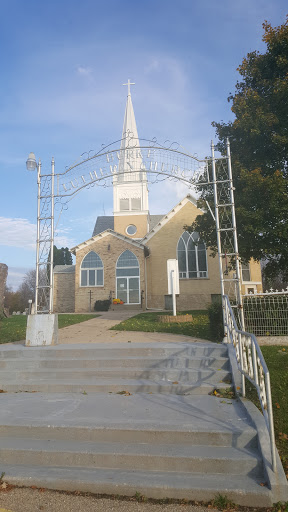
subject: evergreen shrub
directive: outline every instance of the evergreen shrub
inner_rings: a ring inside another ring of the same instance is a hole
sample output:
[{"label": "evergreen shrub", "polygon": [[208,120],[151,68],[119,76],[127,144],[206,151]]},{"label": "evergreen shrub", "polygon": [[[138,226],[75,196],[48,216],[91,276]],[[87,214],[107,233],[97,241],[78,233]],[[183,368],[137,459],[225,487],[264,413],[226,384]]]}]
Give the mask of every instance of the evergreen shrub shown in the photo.
[{"label": "evergreen shrub", "polygon": [[94,311],[108,311],[110,307],[111,301],[110,299],[105,299],[107,300],[97,300],[94,305]]},{"label": "evergreen shrub", "polygon": [[207,308],[210,326],[210,330],[218,341],[222,341],[222,340],[224,336],[223,315],[222,303],[221,299],[217,299],[212,302]]}]

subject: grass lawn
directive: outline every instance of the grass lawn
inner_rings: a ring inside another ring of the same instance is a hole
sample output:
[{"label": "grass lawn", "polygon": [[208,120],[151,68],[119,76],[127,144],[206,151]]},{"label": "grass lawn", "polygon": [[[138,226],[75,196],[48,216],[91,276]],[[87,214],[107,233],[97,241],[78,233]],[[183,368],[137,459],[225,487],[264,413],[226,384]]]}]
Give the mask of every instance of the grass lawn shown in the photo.
[{"label": "grass lawn", "polygon": [[181,323],[162,323],[157,320],[160,315],[167,315],[167,312],[160,312],[142,313],[124,321],[116,325],[111,329],[116,330],[155,332],[162,332],[178,334],[206,339],[212,341],[220,341],[210,329],[208,314],[206,310],[201,311],[197,310],[197,311],[183,311],[178,314],[192,314],[193,322]]},{"label": "grass lawn", "polygon": [[[27,316],[18,315],[20,316],[13,316],[0,320],[0,344],[11,342],[24,340],[26,336],[26,332]],[[82,314],[58,314],[58,324],[60,328],[79,323],[86,321],[100,315]]]},{"label": "grass lawn", "polygon": [[[262,346],[261,350],[269,370],[271,383],[274,421],[275,433],[275,438],[277,446],[282,462],[287,477],[288,479],[288,418],[287,407],[288,385],[288,347],[280,346]],[[247,398],[250,398],[254,402],[256,406],[259,406],[259,401],[253,392],[252,385],[247,380]]]}]

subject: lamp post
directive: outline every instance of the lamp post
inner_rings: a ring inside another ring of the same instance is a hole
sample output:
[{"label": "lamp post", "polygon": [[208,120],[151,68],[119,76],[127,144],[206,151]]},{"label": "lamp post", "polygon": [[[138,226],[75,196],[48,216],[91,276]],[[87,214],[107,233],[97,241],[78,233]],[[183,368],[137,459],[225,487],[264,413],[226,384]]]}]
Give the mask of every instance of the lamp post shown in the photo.
[{"label": "lamp post", "polygon": [[37,168],[37,185],[38,189],[37,198],[37,230],[36,253],[36,277],[35,300],[35,315],[28,315],[26,338],[26,346],[48,345],[57,343],[58,322],[57,315],[53,315],[53,258],[54,236],[54,185],[55,167],[54,158],[52,158],[50,174],[41,174],[41,161],[39,158],[38,165],[34,153],[30,151],[26,164],[27,171],[35,171]]},{"label": "lamp post", "polygon": [[[36,277],[35,300],[35,314],[47,313],[51,314],[53,311],[53,257],[54,235],[54,183],[55,167],[54,158],[52,158],[51,167],[51,174],[41,175],[41,162],[40,157],[37,165],[35,154],[31,151],[26,162],[26,167],[28,171],[35,171],[37,168],[37,184],[38,188],[37,201],[37,230],[36,253]],[[49,253],[48,258],[43,257],[49,243]],[[42,185],[42,178],[44,178],[44,188]],[[49,294],[49,300],[47,297],[47,290]],[[41,267],[45,267],[41,273]]]}]

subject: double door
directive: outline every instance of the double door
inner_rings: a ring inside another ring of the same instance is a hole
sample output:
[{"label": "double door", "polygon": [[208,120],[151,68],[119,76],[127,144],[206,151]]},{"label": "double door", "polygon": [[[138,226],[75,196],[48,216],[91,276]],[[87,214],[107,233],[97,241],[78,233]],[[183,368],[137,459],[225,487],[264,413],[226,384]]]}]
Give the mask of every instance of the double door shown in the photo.
[{"label": "double door", "polygon": [[140,277],[117,277],[117,298],[121,300],[126,304],[140,304]]}]

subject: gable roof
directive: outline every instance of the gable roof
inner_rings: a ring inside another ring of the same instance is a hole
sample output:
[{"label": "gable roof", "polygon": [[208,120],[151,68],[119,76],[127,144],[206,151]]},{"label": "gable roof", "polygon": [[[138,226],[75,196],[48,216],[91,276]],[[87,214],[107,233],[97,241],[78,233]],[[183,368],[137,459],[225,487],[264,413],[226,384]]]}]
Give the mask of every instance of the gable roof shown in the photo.
[{"label": "gable roof", "polygon": [[[181,210],[183,206],[190,202],[191,203],[197,208],[197,199],[191,195],[189,193],[185,198],[178,203],[172,210],[162,217],[160,219],[155,226],[151,229],[150,229],[149,233],[141,239],[141,242],[146,245],[147,242],[174,216],[177,212]],[[198,209],[201,211],[203,210]]]},{"label": "gable roof", "polygon": [[110,229],[109,229],[104,232],[97,235],[89,239],[70,249],[70,253],[71,252],[75,255],[76,252],[81,249],[90,245],[99,240],[104,238],[109,235],[111,235],[132,245],[142,249],[146,249],[144,244],[142,244],[142,242],[137,241],[125,236]]}]

